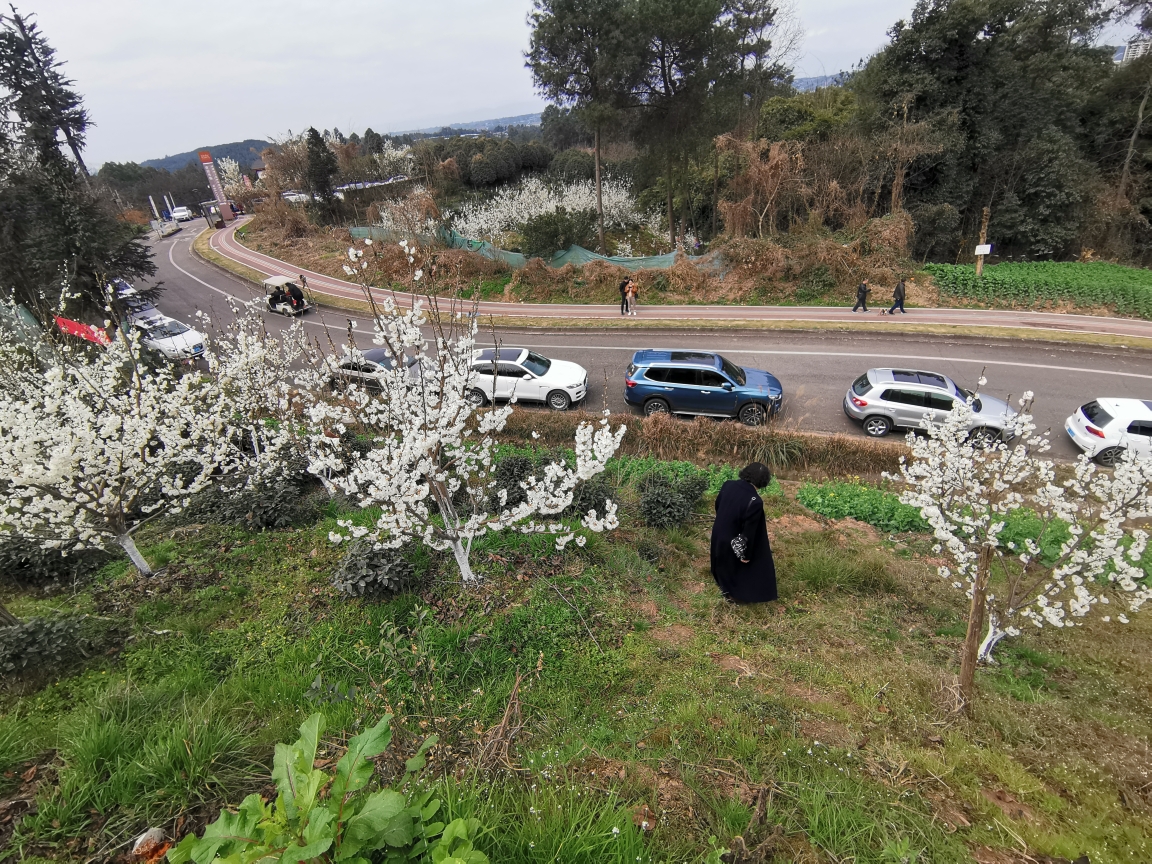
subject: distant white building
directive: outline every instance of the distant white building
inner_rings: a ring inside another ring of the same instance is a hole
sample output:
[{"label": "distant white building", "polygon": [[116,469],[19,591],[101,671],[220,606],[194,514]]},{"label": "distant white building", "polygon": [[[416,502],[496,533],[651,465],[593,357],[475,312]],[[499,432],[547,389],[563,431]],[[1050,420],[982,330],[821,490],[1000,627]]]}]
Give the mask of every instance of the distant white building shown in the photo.
[{"label": "distant white building", "polygon": [[1117,52],[1117,63],[1127,63],[1146,55],[1152,48],[1152,36],[1142,35],[1138,35],[1131,38],[1123,49],[1123,53]]}]

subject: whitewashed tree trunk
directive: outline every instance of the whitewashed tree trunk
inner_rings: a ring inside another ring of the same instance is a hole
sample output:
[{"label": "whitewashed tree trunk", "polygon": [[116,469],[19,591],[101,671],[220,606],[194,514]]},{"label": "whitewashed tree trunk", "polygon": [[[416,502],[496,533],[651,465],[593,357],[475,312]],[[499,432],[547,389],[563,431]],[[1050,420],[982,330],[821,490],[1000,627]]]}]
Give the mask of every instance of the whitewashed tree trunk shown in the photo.
[{"label": "whitewashed tree trunk", "polygon": [[986,633],[978,649],[978,662],[992,664],[996,662],[992,655],[994,649],[1000,640],[1006,636],[1007,632],[998,627],[998,617],[994,612],[989,612]]},{"label": "whitewashed tree trunk", "polygon": [[116,538],[119,545],[123,548],[133,564],[143,576],[150,576],[154,575],[152,570],[148,563],[136,546],[133,539],[130,534],[125,533]]},{"label": "whitewashed tree trunk", "polygon": [[452,550],[463,580],[466,583],[472,581],[477,578],[471,569],[468,552],[461,541],[458,539],[452,542]]}]

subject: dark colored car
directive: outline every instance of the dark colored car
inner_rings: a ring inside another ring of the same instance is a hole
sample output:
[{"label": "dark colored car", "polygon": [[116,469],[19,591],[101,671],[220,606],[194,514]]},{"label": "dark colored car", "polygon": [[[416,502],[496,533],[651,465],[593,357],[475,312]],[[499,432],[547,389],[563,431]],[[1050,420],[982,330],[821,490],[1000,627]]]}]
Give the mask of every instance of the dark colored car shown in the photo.
[{"label": "dark colored car", "polygon": [[626,374],[625,400],[630,404],[641,408],[646,415],[665,413],[720,417],[734,417],[748,425],[758,425],[779,411],[782,399],[782,386],[777,378],[764,370],[740,367],[717,353],[691,350],[642,350],[635,352]]}]

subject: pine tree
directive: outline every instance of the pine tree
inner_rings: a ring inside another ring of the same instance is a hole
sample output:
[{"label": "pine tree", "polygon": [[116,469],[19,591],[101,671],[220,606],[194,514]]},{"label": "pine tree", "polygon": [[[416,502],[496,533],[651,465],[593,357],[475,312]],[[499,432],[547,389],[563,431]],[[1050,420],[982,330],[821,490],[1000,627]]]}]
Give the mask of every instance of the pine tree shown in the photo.
[{"label": "pine tree", "polygon": [[318,131],[314,127],[310,127],[307,133],[306,140],[308,157],[307,178],[310,191],[322,201],[329,202],[333,196],[332,179],[338,169],[337,158]]}]

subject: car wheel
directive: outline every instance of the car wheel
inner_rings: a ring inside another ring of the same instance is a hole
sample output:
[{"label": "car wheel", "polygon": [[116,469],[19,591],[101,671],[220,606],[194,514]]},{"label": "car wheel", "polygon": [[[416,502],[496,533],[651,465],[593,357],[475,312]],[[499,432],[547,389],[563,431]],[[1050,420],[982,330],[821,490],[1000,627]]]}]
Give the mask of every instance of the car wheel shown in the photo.
[{"label": "car wheel", "polygon": [[546,400],[548,407],[555,411],[567,411],[571,405],[571,401],[567,394],[559,390],[554,390],[549,393]]},{"label": "car wheel", "polygon": [[488,400],[483,391],[478,388],[473,388],[467,395],[467,401],[475,407],[482,407],[486,405]]},{"label": "car wheel", "polygon": [[861,425],[866,435],[877,438],[886,436],[892,430],[892,423],[888,418],[878,415],[874,415],[866,418]]},{"label": "car wheel", "polygon": [[669,414],[671,413],[669,404],[664,399],[656,398],[645,402],[643,408],[645,416],[653,416],[661,414]]},{"label": "car wheel", "polygon": [[763,424],[766,417],[766,413],[763,405],[756,403],[748,403],[741,408],[738,415],[738,419],[745,425],[752,426],[758,426]]},{"label": "car wheel", "polygon": [[989,427],[978,427],[970,432],[968,437],[975,448],[982,449],[987,449],[991,447],[1001,440],[1001,435],[1000,431]]},{"label": "car wheel", "polygon": [[1099,452],[1093,457],[1096,462],[1102,466],[1107,467],[1114,467],[1122,460],[1125,448],[1113,446],[1104,449]]}]

